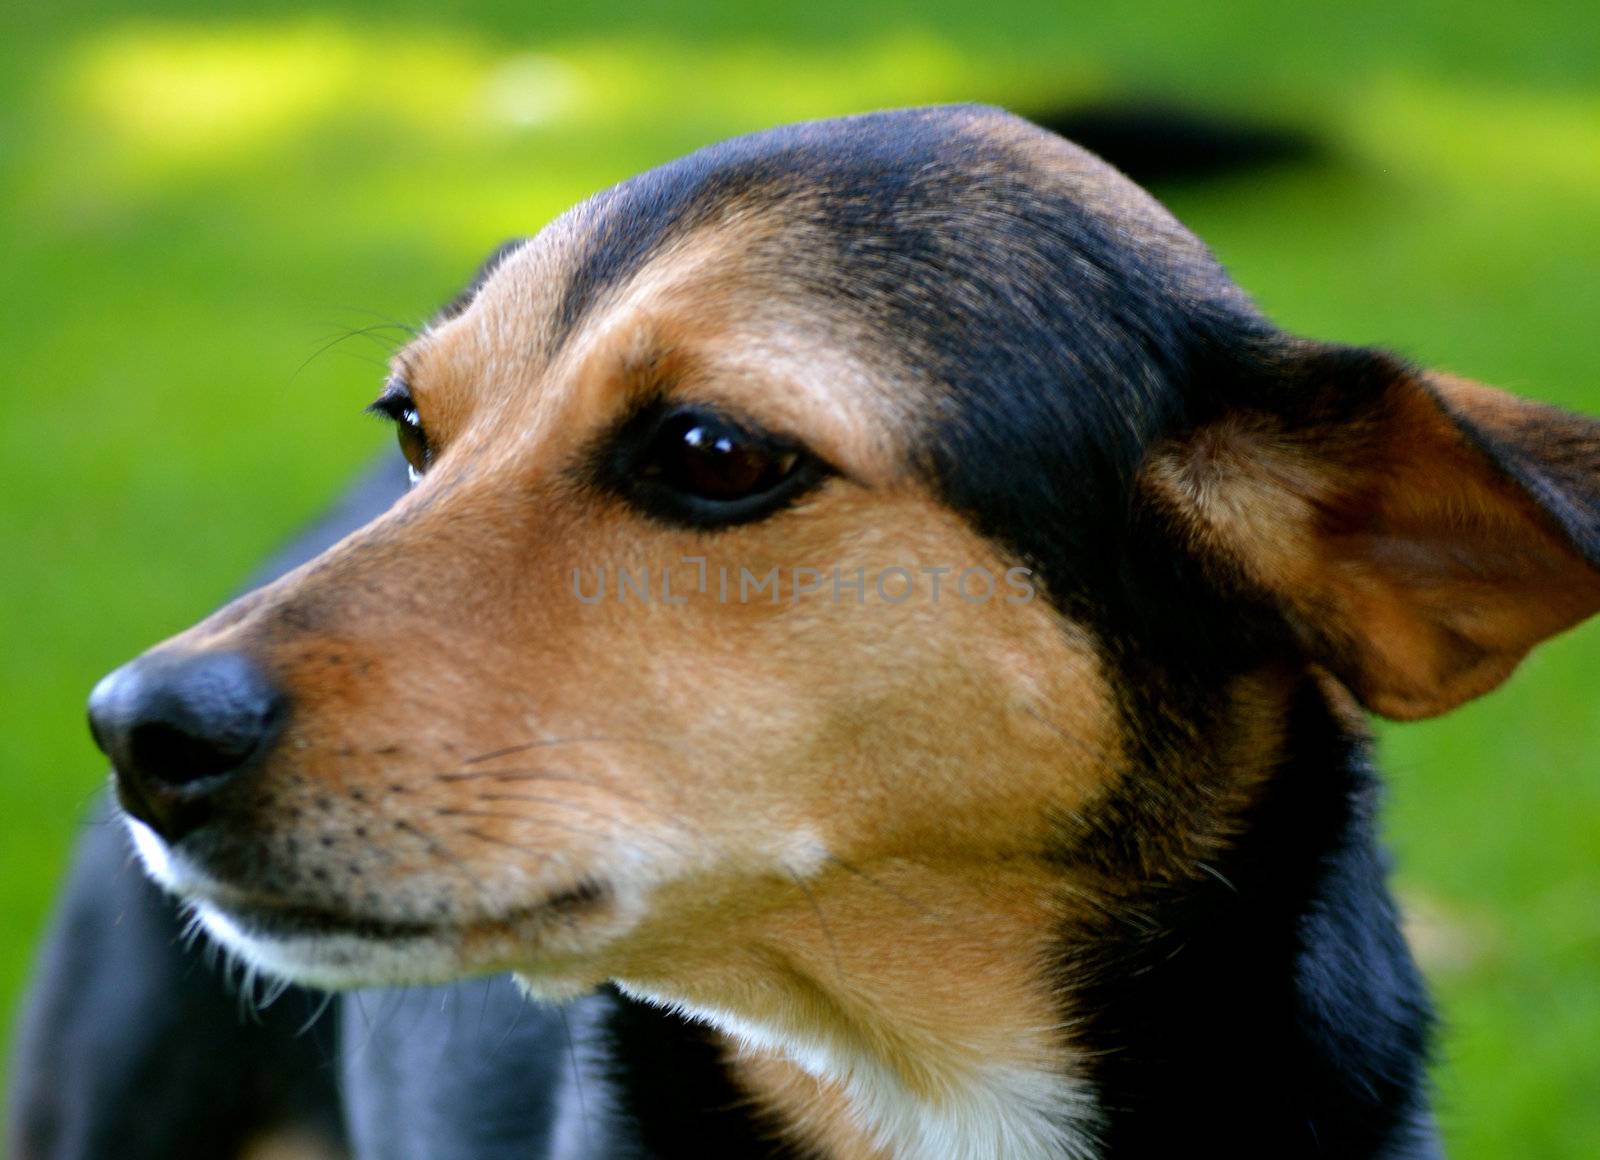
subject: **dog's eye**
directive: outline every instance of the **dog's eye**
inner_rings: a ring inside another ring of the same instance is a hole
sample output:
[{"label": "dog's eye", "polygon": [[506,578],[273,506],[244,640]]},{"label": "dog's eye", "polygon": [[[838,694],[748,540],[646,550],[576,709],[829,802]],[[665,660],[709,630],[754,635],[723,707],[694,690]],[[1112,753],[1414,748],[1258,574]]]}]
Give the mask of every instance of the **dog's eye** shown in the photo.
[{"label": "dog's eye", "polygon": [[770,489],[791,473],[800,456],[795,449],[767,447],[718,417],[687,412],[672,416],[663,422],[642,463],[640,474],[690,496],[717,502],[737,501]]},{"label": "dog's eye", "polygon": [[415,403],[408,386],[401,380],[396,379],[387,384],[384,391],[367,410],[388,418],[394,423],[400,449],[407,462],[413,484],[419,479],[431,460],[432,452]]},{"label": "dog's eye", "polygon": [[609,473],[616,484],[654,516],[697,526],[729,525],[761,518],[792,500],[826,473],[821,462],[795,443],[745,427],[707,408],[681,408],[641,417],[628,425]]}]

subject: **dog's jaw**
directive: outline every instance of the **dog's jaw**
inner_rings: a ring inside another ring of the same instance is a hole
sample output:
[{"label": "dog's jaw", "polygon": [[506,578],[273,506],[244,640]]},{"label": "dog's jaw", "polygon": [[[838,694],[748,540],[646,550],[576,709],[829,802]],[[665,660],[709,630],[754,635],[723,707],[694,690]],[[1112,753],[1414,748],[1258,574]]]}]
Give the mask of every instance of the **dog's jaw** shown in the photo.
[{"label": "dog's jaw", "polygon": [[[252,913],[270,919],[275,911],[238,900],[238,892],[223,884],[140,821],[123,816],[141,862],[150,878],[189,908],[198,927],[250,969],[307,986],[328,990],[451,983],[465,975],[498,974],[528,963],[530,946],[548,952],[538,973],[540,997],[553,1000],[571,999],[593,991],[604,979],[583,968],[583,953],[572,954],[571,939],[549,938],[551,916],[534,906],[522,917],[443,925],[407,924],[403,930],[365,930],[356,922],[348,930],[252,920]],[[614,905],[600,938],[632,924],[636,907]]]},{"label": "dog's jaw", "polygon": [[398,941],[364,939],[353,935],[319,934],[300,937],[269,937],[253,933],[222,907],[205,899],[218,893],[217,885],[198,867],[135,818],[124,817],[134,845],[147,874],[164,889],[186,902],[199,924],[223,949],[254,969],[309,985],[330,989],[394,982],[449,981],[460,974],[456,952],[441,938],[420,937]]},{"label": "dog's jaw", "polygon": [[453,949],[439,939],[423,938],[409,939],[402,943],[377,942],[356,936],[324,934],[306,937],[272,938],[250,933],[228,913],[210,904],[197,903],[196,912],[205,930],[216,942],[249,964],[273,976],[293,979],[306,985],[331,990],[388,983],[400,984],[424,981],[443,982],[458,977]]}]

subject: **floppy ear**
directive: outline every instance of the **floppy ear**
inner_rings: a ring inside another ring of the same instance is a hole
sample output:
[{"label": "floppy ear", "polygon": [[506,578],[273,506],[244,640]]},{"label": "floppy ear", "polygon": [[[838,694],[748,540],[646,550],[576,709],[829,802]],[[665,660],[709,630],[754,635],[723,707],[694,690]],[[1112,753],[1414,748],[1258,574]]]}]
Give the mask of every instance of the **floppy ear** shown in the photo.
[{"label": "floppy ear", "polygon": [[1371,711],[1400,720],[1434,716],[1500,685],[1534,645],[1600,610],[1600,423],[1450,376],[1416,371],[1376,352],[1321,348],[1294,356],[1274,387],[1218,412],[1184,435],[1154,449],[1142,481],[1214,577],[1277,603],[1307,654],[1339,677]]}]

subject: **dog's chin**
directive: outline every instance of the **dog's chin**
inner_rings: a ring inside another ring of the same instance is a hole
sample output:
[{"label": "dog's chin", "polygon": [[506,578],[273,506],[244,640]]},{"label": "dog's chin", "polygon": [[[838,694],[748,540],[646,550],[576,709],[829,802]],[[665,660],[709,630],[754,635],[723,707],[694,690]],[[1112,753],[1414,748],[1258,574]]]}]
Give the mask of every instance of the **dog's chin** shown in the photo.
[{"label": "dog's chin", "polygon": [[316,930],[296,917],[224,907],[208,902],[197,902],[194,909],[203,927],[216,942],[259,971],[311,987],[333,990],[392,985],[423,985],[448,982],[470,974],[495,973],[494,964],[475,965],[464,956],[456,932],[441,928],[437,933],[420,932],[394,936],[362,930],[341,930],[331,924]]},{"label": "dog's chin", "polygon": [[569,891],[509,916],[461,923],[401,922],[363,918],[306,906],[242,901],[187,860],[140,821],[126,819],[139,857],[151,879],[190,905],[200,925],[220,946],[260,972],[310,987],[338,990],[377,986],[428,985],[516,970],[528,989],[549,1000],[571,998],[594,990],[605,978],[590,968],[583,944],[592,941],[573,929],[574,910],[603,898],[596,890]]}]

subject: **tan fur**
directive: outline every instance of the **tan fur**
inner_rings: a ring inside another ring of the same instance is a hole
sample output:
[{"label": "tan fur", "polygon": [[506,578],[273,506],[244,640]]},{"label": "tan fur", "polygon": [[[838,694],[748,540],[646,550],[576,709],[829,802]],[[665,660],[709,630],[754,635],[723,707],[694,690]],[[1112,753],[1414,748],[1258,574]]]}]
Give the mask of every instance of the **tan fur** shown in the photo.
[{"label": "tan fur", "polygon": [[[1144,476],[1153,493],[1186,524],[1202,551],[1226,558],[1289,609],[1311,646],[1377,712],[1402,720],[1435,715],[1500,685],[1532,646],[1600,609],[1600,579],[1520,486],[1495,469],[1440,402],[1467,422],[1509,432],[1548,413],[1481,385],[1439,376],[1394,384],[1380,414],[1334,429],[1289,430],[1265,414],[1230,415],[1152,455]],[[1542,444],[1550,437],[1547,421],[1535,434]]]},{"label": "tan fur", "polygon": [[[727,604],[692,592],[684,605],[575,601],[572,568],[671,566],[688,556],[733,569],[983,567],[998,579],[1012,563],[912,481],[896,416],[905,390],[827,338],[826,326],[760,284],[740,262],[764,227],[748,224],[688,238],[649,266],[551,356],[545,322],[568,242],[559,231],[510,257],[464,313],[422,337],[398,362],[440,454],[423,484],[389,514],[235,611],[193,630],[176,645],[248,648],[283,676],[297,709],[243,827],[280,857],[291,837],[297,901],[334,912],[397,921],[433,920],[457,932],[449,974],[515,968],[535,990],[558,995],[614,978],[657,999],[830,1041],[873,1062],[913,1099],[950,1100],[982,1069],[1066,1077],[1069,1038],[1043,967],[1067,900],[1048,861],[1054,811],[1080,810],[1099,792],[1119,752],[1094,645],[1040,599],[969,604],[954,598],[954,572],[937,602],[924,581],[905,604],[809,599]],[[655,391],[718,405],[808,443],[843,475],[783,517],[713,535],[665,528],[570,483],[573,463],[635,397]],[[590,880],[606,888],[599,900],[550,910],[542,901]],[[237,884],[217,890],[225,905],[276,905]],[[757,1064],[749,1083],[782,1105]],[[832,1135],[796,1108],[803,1133]]]}]

